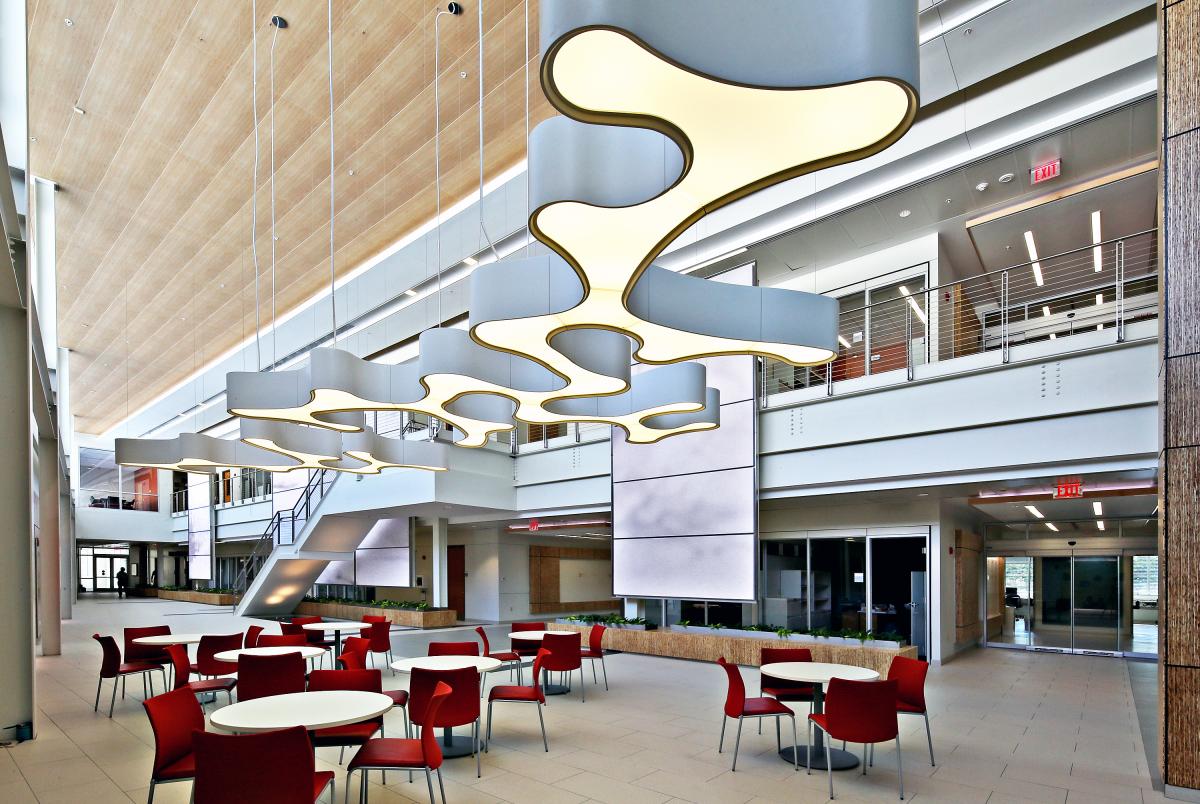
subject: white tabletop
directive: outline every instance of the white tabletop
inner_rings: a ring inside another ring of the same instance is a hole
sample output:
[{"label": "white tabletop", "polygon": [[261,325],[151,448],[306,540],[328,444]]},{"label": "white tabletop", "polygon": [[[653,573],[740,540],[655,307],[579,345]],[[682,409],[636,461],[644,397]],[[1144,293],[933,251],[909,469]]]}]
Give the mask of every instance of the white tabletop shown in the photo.
[{"label": "white tabletop", "polygon": [[573,634],[578,637],[582,638],[582,632],[567,630],[557,630],[535,631],[525,631],[508,633],[510,639],[535,641],[539,641],[549,634]]},{"label": "white tabletop", "polygon": [[330,622],[312,623],[304,624],[301,628],[308,630],[328,632],[341,631],[359,631],[370,628],[373,624],[353,621],[346,621],[342,622]]},{"label": "white tabletop", "polygon": [[165,634],[134,638],[133,644],[152,646],[162,646],[196,644],[200,642],[203,635],[197,634]]},{"label": "white tabletop", "polygon": [[447,655],[443,656],[431,656],[407,658],[395,661],[391,664],[391,668],[399,672],[409,673],[413,668],[432,670],[452,670],[473,667],[482,673],[487,672],[500,668],[502,664],[500,660],[483,656]]},{"label": "white tabletop", "polygon": [[326,652],[324,648],[312,646],[271,646],[239,649],[224,651],[214,654],[215,660],[234,662],[242,655],[273,656],[294,653],[298,653],[305,659],[312,659],[322,656]]},{"label": "white tabletop", "polygon": [[389,712],[394,703],[391,697],[379,693],[359,691],[339,690],[292,693],[259,698],[222,707],[210,715],[210,723],[216,730],[233,733],[253,733],[297,726],[302,726],[310,730],[362,722]]},{"label": "white tabletop", "polygon": [[820,684],[827,684],[831,678],[859,681],[871,681],[879,679],[879,673],[873,670],[857,666],[828,663],[808,662],[780,662],[762,665],[760,669],[763,674],[784,680]]}]

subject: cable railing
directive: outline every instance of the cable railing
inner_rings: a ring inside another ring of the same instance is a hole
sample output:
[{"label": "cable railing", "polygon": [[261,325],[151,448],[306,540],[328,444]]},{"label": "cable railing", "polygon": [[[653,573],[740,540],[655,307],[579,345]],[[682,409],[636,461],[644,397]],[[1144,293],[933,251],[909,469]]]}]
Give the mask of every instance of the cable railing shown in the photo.
[{"label": "cable railing", "polygon": [[839,313],[838,356],[831,364],[813,367],[796,367],[777,361],[763,360],[762,383],[763,404],[768,407],[772,396],[822,386],[828,395],[835,395],[835,383],[894,372],[895,381],[912,380],[919,365],[989,352],[1000,352],[1002,362],[1010,362],[1012,347],[1096,331],[1113,330],[1114,341],[1123,341],[1128,324],[1158,317],[1157,230],[1147,230],[1133,235],[1093,244],[927,289],[920,280],[891,289],[893,296]]},{"label": "cable railing", "polygon": [[297,535],[301,532],[320,502],[336,480],[338,472],[323,469],[313,473],[291,509],[275,512],[263,533],[254,543],[233,583],[233,588],[240,599],[273,551],[277,546],[294,544]]}]

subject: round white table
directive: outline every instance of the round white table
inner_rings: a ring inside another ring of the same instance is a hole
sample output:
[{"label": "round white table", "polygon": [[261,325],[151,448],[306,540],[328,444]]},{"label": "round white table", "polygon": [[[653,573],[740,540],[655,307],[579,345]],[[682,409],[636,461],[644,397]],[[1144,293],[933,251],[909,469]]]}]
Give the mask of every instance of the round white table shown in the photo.
[{"label": "round white table", "polygon": [[[570,630],[531,630],[529,631],[515,631],[508,634],[510,640],[520,641],[539,642],[548,634],[574,634],[582,640],[583,633]],[[544,695],[563,695],[569,691],[569,686],[549,683],[549,671],[543,671],[543,678],[542,689]]]},{"label": "round white table", "polygon": [[[501,667],[503,663],[499,660],[484,656],[458,655],[413,657],[397,660],[391,663],[390,667],[398,672],[409,673],[414,669],[421,669],[435,671],[446,671],[474,667],[481,674],[488,673]],[[472,740],[454,742],[452,727],[443,727],[443,733],[439,741],[442,747],[443,755],[449,758],[468,756],[473,753]]]},{"label": "round white table", "polygon": [[320,631],[326,633],[333,632],[337,655],[342,652],[342,643],[341,632],[344,631],[357,633],[370,628],[372,624],[363,622],[347,621],[333,621],[331,622],[309,623],[302,626],[303,630]]},{"label": "round white table", "polygon": [[[813,688],[813,714],[823,713],[824,685],[834,678],[857,681],[873,681],[879,679],[879,672],[858,666],[813,662],[780,662],[762,665],[760,669],[763,675],[788,681],[812,684]],[[806,763],[807,754],[811,754],[811,767],[822,769],[827,768],[823,732],[814,726],[815,737],[812,745],[800,748],[801,755],[794,759],[792,747],[781,749],[778,754],[790,764],[795,762]],[[830,757],[834,770],[852,769],[859,764],[858,758],[850,752],[831,748]]]},{"label": "round white table", "polygon": [[389,696],[373,692],[338,690],[293,693],[263,697],[222,707],[210,715],[210,723],[217,730],[230,733],[254,733],[298,726],[313,730],[362,722],[383,715],[391,709],[393,702]]},{"label": "round white table", "polygon": [[325,653],[325,649],[315,646],[273,646],[265,647],[246,648],[219,652],[214,654],[214,658],[219,661],[236,662],[242,655],[273,656],[294,653],[298,653],[306,660],[320,657]]},{"label": "round white table", "polygon": [[199,643],[204,635],[198,634],[165,634],[134,638],[133,644],[151,646],[190,645]]}]

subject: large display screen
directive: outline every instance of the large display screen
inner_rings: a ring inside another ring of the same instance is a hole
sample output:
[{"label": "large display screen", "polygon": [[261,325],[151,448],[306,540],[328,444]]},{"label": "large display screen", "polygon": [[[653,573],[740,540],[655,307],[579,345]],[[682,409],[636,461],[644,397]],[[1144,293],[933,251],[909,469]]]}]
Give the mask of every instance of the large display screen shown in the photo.
[{"label": "large display screen", "polygon": [[209,485],[211,481],[211,474],[188,473],[187,515],[188,529],[188,576],[190,580],[212,580],[212,562],[211,504]]},{"label": "large display screen", "polygon": [[[653,445],[629,444],[620,429],[613,428],[612,448],[613,562],[613,594],[619,597],[754,601],[756,594],[758,482],[757,477],[756,358],[733,356],[706,358],[707,384],[721,391],[721,420],[718,429],[671,437]],[[728,271],[713,280],[741,284],[754,284],[753,264]]]}]

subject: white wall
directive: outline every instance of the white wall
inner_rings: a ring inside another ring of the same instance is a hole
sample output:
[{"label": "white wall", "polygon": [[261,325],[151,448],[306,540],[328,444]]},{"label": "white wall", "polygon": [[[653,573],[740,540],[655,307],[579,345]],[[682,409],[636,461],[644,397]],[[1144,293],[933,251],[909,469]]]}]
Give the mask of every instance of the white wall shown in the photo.
[{"label": "white wall", "polygon": [[560,558],[559,563],[560,600],[564,603],[603,600],[611,597],[613,588],[612,561]]},{"label": "white wall", "polygon": [[[956,644],[955,585],[955,557],[949,552],[954,544],[954,533],[956,529],[980,534],[981,518],[963,500],[947,500],[942,502],[937,529],[940,533],[939,544],[941,548],[932,555],[931,562],[936,559],[938,567],[930,571],[935,579],[939,579],[942,592],[940,603],[940,651],[934,654],[939,661],[948,661],[956,654],[971,647],[976,643]],[[935,608],[931,600],[931,611]]]}]

